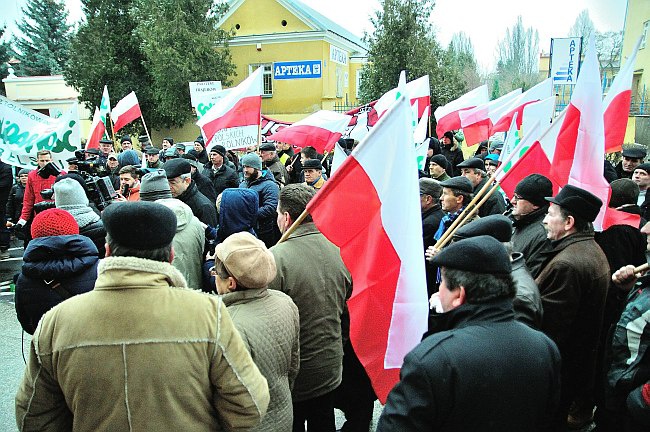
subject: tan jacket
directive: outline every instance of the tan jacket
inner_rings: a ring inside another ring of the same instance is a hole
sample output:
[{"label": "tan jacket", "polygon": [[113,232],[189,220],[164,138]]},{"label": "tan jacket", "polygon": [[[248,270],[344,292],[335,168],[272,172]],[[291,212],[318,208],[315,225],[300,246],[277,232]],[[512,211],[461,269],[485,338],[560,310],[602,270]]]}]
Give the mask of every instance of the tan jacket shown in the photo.
[{"label": "tan jacket", "polygon": [[25,375],[16,397],[16,419],[20,431],[186,431],[247,430],[259,423],[266,410],[269,400],[267,383],[253,362],[221,299],[188,289],[183,278],[170,264],[130,257],[110,257],[100,262],[95,290],[65,301],[47,313],[40,322],[33,339]]}]

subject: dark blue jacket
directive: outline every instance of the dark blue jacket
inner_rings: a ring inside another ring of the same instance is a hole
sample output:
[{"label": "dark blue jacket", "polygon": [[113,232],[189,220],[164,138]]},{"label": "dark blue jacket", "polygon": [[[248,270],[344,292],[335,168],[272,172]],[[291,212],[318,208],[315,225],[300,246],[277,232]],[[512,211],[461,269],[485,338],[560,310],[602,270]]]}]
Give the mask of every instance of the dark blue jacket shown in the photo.
[{"label": "dark blue jacket", "polygon": [[256,236],[255,229],[258,217],[259,199],[258,195],[253,189],[229,188],[223,191],[220,205],[219,218],[218,242],[222,242],[229,236],[234,233],[246,231]]},{"label": "dark blue jacket", "polygon": [[238,187],[252,189],[258,193],[259,201],[259,209],[257,213],[258,221],[258,229],[256,230],[260,238],[267,234],[278,230],[277,225],[277,207],[279,195],[279,187],[275,181],[270,171],[263,171],[263,174],[257,179],[249,183],[246,179]]},{"label": "dark blue jacket", "polygon": [[81,235],[66,235],[36,238],[31,241],[24,253],[22,269],[18,277],[16,285],[15,302],[18,319],[26,332],[33,334],[40,319],[46,312],[66,299],[50,287],[57,283],[72,296],[93,290],[97,275],[98,255],[97,248],[88,237]]}]

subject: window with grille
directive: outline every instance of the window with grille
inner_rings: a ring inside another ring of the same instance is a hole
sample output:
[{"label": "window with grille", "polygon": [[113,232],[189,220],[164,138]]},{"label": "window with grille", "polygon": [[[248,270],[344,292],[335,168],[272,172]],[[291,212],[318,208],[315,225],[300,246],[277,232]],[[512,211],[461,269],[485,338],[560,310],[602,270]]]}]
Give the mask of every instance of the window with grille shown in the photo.
[{"label": "window with grille", "polygon": [[648,29],[650,25],[650,21],[645,21],[643,25],[642,38],[641,44],[640,45],[640,49],[641,49],[645,48],[646,44]]},{"label": "window with grille", "polygon": [[249,64],[249,75],[253,73],[258,68],[264,66],[263,75],[263,82],[264,88],[263,97],[272,97],[273,95],[272,63],[266,63],[262,64]]}]

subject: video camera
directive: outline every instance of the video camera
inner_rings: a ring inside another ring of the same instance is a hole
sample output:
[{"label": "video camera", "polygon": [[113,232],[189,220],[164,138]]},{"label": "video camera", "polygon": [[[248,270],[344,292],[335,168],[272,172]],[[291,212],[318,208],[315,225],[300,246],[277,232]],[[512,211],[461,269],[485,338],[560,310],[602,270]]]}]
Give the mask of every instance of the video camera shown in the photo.
[{"label": "video camera", "polygon": [[108,175],[108,171],[105,165],[99,161],[97,157],[88,160],[84,160],[85,154],[81,149],[75,152],[75,158],[67,161],[68,163],[76,165],[78,169],[78,174],[82,176],[86,185],[88,199],[92,201],[101,212],[104,209],[118,196]]}]

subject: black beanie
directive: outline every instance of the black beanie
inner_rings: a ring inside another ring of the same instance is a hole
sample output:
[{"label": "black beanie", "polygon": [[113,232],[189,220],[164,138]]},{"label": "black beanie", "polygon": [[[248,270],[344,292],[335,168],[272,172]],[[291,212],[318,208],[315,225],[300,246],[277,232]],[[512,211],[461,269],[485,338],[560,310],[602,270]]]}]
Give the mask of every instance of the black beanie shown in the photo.
[{"label": "black beanie", "polygon": [[514,193],[535,205],[542,207],[549,205],[545,198],[553,195],[553,187],[551,181],[545,176],[538,174],[530,174],[523,179],[516,185]]}]

